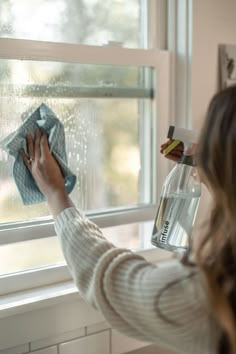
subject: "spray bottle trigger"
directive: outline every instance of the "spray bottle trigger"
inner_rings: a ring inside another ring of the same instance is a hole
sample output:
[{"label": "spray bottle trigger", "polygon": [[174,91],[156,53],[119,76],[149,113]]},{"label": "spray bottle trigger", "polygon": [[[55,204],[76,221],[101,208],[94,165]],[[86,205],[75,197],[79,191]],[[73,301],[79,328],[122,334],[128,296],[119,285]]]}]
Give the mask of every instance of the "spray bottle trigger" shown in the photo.
[{"label": "spray bottle trigger", "polygon": [[175,147],[181,143],[181,141],[179,140],[174,140],[163,152],[164,156],[168,155]]}]

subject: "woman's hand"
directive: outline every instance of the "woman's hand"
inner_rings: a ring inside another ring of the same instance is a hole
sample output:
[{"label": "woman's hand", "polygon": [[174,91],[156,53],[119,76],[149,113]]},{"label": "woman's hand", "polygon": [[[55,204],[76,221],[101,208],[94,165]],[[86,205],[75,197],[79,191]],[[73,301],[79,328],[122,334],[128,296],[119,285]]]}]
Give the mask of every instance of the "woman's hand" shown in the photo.
[{"label": "woman's hand", "polygon": [[73,205],[69,198],[65,189],[64,180],[62,173],[59,166],[57,162],[49,150],[48,141],[46,133],[41,133],[37,128],[35,136],[35,142],[30,134],[27,137],[27,142],[28,152],[29,156],[27,156],[23,149],[19,151],[27,167],[30,171],[39,189],[47,200],[52,213],[55,218],[62,210],[63,210],[67,207],[73,206]]},{"label": "woman's hand", "polygon": [[[180,162],[179,161],[184,151],[184,146],[182,142],[180,142],[169,154],[165,155],[166,158],[176,162]],[[164,154],[164,150],[174,141],[172,140],[168,140],[167,142],[161,145],[160,149],[160,153]]]},{"label": "woman's hand", "polygon": [[[184,151],[184,145],[181,141],[169,154],[165,155],[165,157],[173,161],[178,162],[179,162],[180,159]],[[202,172],[200,168],[198,168],[198,173],[201,183],[205,184],[208,188],[208,183],[206,178]],[[161,145],[160,150],[161,153],[164,154],[164,150],[174,141],[172,140],[168,140],[167,142]],[[193,155],[196,153],[197,146],[196,144],[192,144],[190,148]]]},{"label": "woman's hand", "polygon": [[32,174],[40,190],[48,200],[51,194],[59,192],[65,192],[64,179],[61,171],[58,164],[50,152],[48,144],[47,136],[44,132],[43,135],[38,128],[36,132],[35,142],[30,134],[27,137],[27,141],[29,157],[25,154],[24,150],[21,150],[20,152],[26,165]]}]

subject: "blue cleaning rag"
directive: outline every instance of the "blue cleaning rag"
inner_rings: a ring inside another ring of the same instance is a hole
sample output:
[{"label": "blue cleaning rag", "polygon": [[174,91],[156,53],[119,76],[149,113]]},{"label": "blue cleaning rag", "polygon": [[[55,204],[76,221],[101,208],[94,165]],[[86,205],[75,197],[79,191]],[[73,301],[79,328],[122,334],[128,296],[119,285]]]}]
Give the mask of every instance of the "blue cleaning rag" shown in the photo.
[{"label": "blue cleaning rag", "polygon": [[0,144],[2,148],[15,158],[13,169],[13,175],[24,205],[27,205],[39,203],[45,201],[45,198],[38,188],[29,170],[25,165],[19,152],[22,147],[27,154],[27,148],[26,135],[30,134],[34,137],[36,129],[40,128],[48,134],[48,139],[51,152],[59,164],[64,176],[66,190],[68,194],[73,190],[76,182],[76,177],[69,168],[67,164],[67,159],[65,147],[65,137],[63,124],[59,120],[51,109],[48,108],[45,104],[41,104],[18,129],[3,140]]}]

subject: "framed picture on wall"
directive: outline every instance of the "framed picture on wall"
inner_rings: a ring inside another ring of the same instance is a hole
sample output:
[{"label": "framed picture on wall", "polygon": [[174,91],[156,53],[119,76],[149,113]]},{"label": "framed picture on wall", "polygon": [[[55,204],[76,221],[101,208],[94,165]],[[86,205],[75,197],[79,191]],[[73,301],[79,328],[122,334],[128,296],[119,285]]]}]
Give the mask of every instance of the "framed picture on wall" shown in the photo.
[{"label": "framed picture on wall", "polygon": [[222,89],[233,85],[236,85],[236,45],[221,45],[220,48],[220,61],[221,81],[221,87]]}]

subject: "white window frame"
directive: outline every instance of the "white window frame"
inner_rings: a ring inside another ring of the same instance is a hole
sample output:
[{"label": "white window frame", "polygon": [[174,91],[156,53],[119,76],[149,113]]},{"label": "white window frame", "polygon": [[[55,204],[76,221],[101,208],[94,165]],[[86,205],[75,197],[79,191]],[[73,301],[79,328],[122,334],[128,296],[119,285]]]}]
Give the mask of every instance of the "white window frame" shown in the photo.
[{"label": "white window frame", "polygon": [[[153,200],[149,205],[111,210],[100,213],[87,213],[87,216],[101,228],[137,222],[153,220],[155,215],[161,187],[165,177],[169,170],[169,164],[160,157],[158,146],[165,139],[170,121],[170,96],[171,88],[170,73],[171,57],[169,51],[158,49],[165,44],[165,36],[150,35],[157,30],[156,25],[163,26],[163,14],[166,8],[164,0],[145,1],[149,21],[148,32],[148,38],[154,38],[145,44],[146,49],[135,49],[107,46],[91,46],[75,44],[69,44],[0,38],[0,59],[34,60],[41,61],[45,60],[85,64],[97,64],[151,67],[155,68],[154,87],[156,92],[152,107],[153,112],[152,133],[152,148],[144,152],[147,161],[153,158],[154,170],[146,169],[152,176],[152,184],[147,187],[147,191],[152,192]],[[0,277],[0,295],[21,290],[26,288],[65,281],[71,278],[66,265],[62,264],[54,266],[7,275]],[[55,235],[52,219],[48,217],[37,221],[22,222],[2,225],[0,227],[0,245],[47,237]],[[158,18],[162,20],[158,22]]]},{"label": "white window frame", "polygon": [[191,108],[192,86],[192,66],[193,54],[192,50],[193,42],[192,44],[193,35],[192,31],[193,25],[193,0],[167,0],[167,15],[168,21],[167,30],[167,47],[172,54],[171,59],[171,83],[170,104],[171,108],[170,115],[170,121],[180,127],[184,127],[190,129],[192,128],[192,113]]}]

